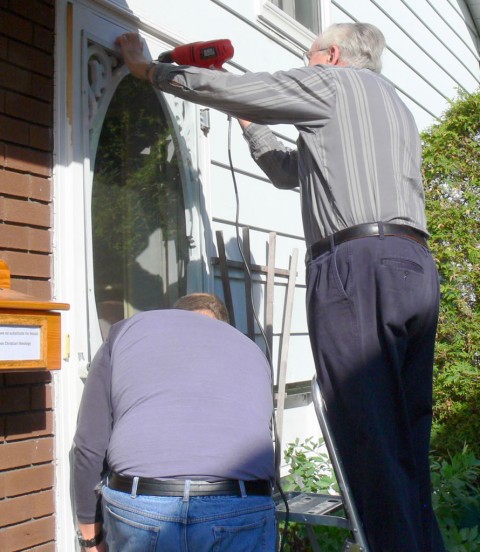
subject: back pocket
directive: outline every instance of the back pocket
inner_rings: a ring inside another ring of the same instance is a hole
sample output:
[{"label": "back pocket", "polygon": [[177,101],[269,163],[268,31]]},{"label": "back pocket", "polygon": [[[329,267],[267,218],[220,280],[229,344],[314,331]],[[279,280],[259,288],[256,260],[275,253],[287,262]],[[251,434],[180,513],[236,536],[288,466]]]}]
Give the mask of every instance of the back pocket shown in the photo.
[{"label": "back pocket", "polygon": [[217,526],[213,527],[214,537],[214,545],[212,549],[213,552],[260,552],[267,551],[266,532],[266,519],[264,518],[258,522],[250,524],[234,526]]}]

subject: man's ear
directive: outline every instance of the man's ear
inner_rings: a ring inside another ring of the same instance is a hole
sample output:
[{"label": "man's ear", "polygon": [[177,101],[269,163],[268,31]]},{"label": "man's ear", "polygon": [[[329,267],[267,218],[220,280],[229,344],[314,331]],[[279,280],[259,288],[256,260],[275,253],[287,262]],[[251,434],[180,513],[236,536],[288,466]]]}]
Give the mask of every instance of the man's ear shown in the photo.
[{"label": "man's ear", "polygon": [[340,48],[336,45],[333,45],[329,47],[328,52],[328,63],[332,65],[342,65]]}]

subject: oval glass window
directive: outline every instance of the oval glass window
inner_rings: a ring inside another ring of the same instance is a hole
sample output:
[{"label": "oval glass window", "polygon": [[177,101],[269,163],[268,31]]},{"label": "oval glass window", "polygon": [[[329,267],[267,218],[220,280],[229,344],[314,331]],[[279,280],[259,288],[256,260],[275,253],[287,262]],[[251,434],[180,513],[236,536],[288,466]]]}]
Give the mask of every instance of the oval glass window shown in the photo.
[{"label": "oval glass window", "polygon": [[95,300],[102,334],[104,340],[112,323],[142,311],[170,307],[178,297],[186,293],[186,267],[188,260],[188,248],[185,226],[185,212],[179,154],[173,129],[157,95],[149,84],[127,75],[120,83],[109,105],[100,134],[95,160],[92,194],[92,216],[94,283]]}]

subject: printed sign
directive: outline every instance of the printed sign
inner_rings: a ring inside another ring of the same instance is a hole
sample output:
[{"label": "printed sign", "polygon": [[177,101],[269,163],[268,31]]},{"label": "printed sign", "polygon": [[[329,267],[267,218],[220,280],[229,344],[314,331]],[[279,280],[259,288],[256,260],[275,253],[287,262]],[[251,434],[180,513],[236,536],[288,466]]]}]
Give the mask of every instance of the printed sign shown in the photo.
[{"label": "printed sign", "polygon": [[17,361],[42,360],[41,339],[41,326],[0,325],[0,361]]}]

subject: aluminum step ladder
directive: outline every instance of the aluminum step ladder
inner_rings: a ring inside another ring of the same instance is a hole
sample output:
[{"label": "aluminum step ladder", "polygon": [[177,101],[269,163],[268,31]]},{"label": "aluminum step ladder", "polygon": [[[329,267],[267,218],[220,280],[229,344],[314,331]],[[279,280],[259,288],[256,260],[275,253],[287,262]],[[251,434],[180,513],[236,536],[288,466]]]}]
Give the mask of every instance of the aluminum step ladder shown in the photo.
[{"label": "aluminum step ladder", "polygon": [[[321,552],[321,546],[317,541],[312,526],[329,526],[343,528],[350,531],[350,535],[345,542],[341,552],[370,552],[360,519],[351,494],[333,436],[330,430],[326,414],[326,408],[321,393],[316,376],[313,377],[311,386],[312,396],[316,414],[338,484],[340,491],[340,495],[294,492],[279,493],[275,495],[277,521],[285,521],[305,524],[309,538],[313,548],[317,552]],[[345,511],[345,516],[334,514],[342,509]],[[288,506],[288,512],[285,502],[285,498]]]}]

